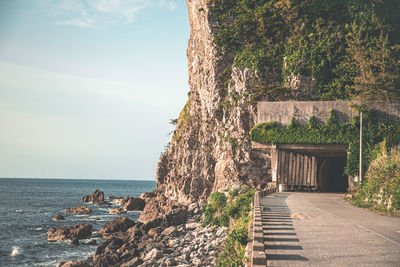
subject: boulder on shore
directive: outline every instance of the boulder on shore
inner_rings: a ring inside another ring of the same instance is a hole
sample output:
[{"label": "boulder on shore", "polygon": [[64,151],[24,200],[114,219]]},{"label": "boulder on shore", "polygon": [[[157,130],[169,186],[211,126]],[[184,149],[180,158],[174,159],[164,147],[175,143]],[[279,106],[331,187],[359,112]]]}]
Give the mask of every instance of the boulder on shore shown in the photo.
[{"label": "boulder on shore", "polygon": [[59,267],[88,267],[92,266],[88,263],[84,261],[80,261],[72,260],[73,261],[63,262],[60,263],[56,266]]},{"label": "boulder on shore", "polygon": [[91,209],[85,206],[78,206],[80,207],[71,208],[67,208],[65,211],[65,213],[82,214],[91,214]]},{"label": "boulder on shore", "polygon": [[162,216],[164,221],[166,221],[168,226],[183,224],[184,224],[187,218],[187,210],[184,208],[177,208],[179,209],[175,209],[168,213]]},{"label": "boulder on shore", "polygon": [[48,241],[67,240],[75,240],[84,239],[90,237],[92,233],[93,228],[92,225],[86,223],[82,223],[74,226],[69,226],[54,228],[50,228],[48,231]]},{"label": "boulder on shore", "polygon": [[143,199],[152,198],[156,197],[156,193],[155,190],[153,190],[151,191],[142,193],[139,197]]},{"label": "boulder on shore", "polygon": [[122,264],[120,267],[136,267],[142,264],[144,262],[138,257],[136,257],[131,260]]},{"label": "boulder on shore", "polygon": [[181,224],[184,224],[187,218],[187,210],[184,208],[177,208],[179,209],[175,209],[168,213],[158,217],[152,220],[141,225],[140,228],[145,231],[147,231],[152,228],[159,227],[166,227],[173,226]]},{"label": "boulder on shore", "polygon": [[131,220],[124,217],[118,217],[112,221],[107,223],[99,230],[99,234],[103,236],[104,238],[108,238],[117,233],[124,232],[128,229],[136,224],[135,222]]},{"label": "boulder on shore", "polygon": [[126,212],[126,211],[122,209],[117,207],[112,207],[114,208],[109,208],[109,214],[112,215],[125,214]]},{"label": "boulder on shore", "polygon": [[198,214],[192,212],[188,212],[185,207],[181,207],[172,210],[165,214],[151,221],[144,224],[140,222],[136,223],[123,217],[120,217],[108,223],[98,232],[107,239],[97,247],[93,257],[88,262],[93,266],[119,266],[123,267],[146,266],[201,266],[208,267],[215,266],[217,257],[216,249],[222,246],[222,242],[226,239],[226,227],[223,227],[218,230],[213,227],[202,227],[200,223],[195,222]]},{"label": "boulder on shore", "polygon": [[142,211],[144,208],[146,204],[145,200],[144,200],[140,198],[129,197],[125,198],[124,210],[127,211]]},{"label": "boulder on shore", "polygon": [[65,221],[65,219],[62,215],[58,214],[51,220],[59,222],[60,221]]},{"label": "boulder on shore", "polygon": [[90,195],[85,195],[82,200],[83,203],[90,203],[90,202],[94,204],[99,206],[104,204],[104,192],[103,192],[98,189],[97,189]]}]

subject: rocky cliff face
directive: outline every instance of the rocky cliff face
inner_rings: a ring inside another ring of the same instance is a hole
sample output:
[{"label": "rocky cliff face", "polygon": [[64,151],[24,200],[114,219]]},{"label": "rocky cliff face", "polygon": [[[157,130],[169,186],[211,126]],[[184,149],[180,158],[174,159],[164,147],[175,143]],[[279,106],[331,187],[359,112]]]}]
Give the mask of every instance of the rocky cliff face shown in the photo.
[{"label": "rocky cliff face", "polygon": [[187,0],[191,30],[187,51],[190,92],[188,100],[179,117],[170,145],[168,152],[162,155],[158,164],[156,178],[157,184],[156,197],[147,200],[147,204],[139,220],[147,221],[153,218],[160,212],[165,212],[176,206],[204,201],[212,191],[220,190],[246,184],[252,186],[264,186],[269,176],[269,155],[252,150],[249,132],[256,122],[256,116],[257,112],[255,102],[251,100],[250,88],[256,76],[254,71],[247,69],[242,70],[232,66],[232,61],[229,56],[224,54],[214,43],[214,31],[213,26],[216,22],[208,7],[205,0]]}]

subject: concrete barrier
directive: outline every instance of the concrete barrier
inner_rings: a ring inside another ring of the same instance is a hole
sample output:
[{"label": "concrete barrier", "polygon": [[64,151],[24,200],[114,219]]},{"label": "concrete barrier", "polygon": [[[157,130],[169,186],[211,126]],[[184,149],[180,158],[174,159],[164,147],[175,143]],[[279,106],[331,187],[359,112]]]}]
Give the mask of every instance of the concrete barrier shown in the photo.
[{"label": "concrete barrier", "polygon": [[289,125],[293,115],[297,124],[306,125],[310,117],[313,116],[318,121],[323,123],[327,121],[330,114],[330,110],[336,110],[336,118],[340,123],[350,121],[352,117],[358,113],[351,105],[351,103],[360,106],[365,106],[370,109],[375,110],[377,120],[383,122],[400,121],[400,102],[384,102],[336,101],[277,101],[271,102],[265,101],[261,101],[257,103],[258,116],[257,123],[275,121],[282,125]]},{"label": "concrete barrier", "polygon": [[251,266],[256,267],[267,266],[267,256],[265,252],[264,242],[264,238],[262,224],[262,220],[261,213],[263,208],[260,201],[261,198],[276,191],[276,187],[260,191],[256,191],[254,195],[253,207],[253,211],[252,240],[252,249],[251,262]]}]

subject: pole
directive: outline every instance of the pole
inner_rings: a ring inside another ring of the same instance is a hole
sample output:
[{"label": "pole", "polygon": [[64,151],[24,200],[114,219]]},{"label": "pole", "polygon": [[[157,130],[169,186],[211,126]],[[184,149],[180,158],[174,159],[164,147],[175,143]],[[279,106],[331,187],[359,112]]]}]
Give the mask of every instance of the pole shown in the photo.
[{"label": "pole", "polygon": [[363,114],[364,113],[360,112],[360,147],[359,164],[359,182],[363,181],[362,180],[362,137],[363,121]]}]

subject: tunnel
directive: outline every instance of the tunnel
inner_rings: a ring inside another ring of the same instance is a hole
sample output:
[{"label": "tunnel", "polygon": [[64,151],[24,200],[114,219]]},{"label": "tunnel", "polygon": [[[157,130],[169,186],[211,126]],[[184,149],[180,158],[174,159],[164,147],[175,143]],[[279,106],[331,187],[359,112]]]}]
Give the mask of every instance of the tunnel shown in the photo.
[{"label": "tunnel", "polygon": [[319,192],[346,192],[348,188],[348,177],[344,175],[344,169],[346,165],[346,157],[337,157],[335,158],[322,158],[318,160],[319,165],[318,169],[318,174]]},{"label": "tunnel", "polygon": [[283,144],[263,145],[257,144],[257,149],[270,149],[271,153],[271,180],[279,190],[302,191],[335,192],[346,192],[349,187],[349,182],[348,177],[343,174],[347,163],[347,153],[348,145],[344,144],[328,144],[324,145],[298,144]]}]

